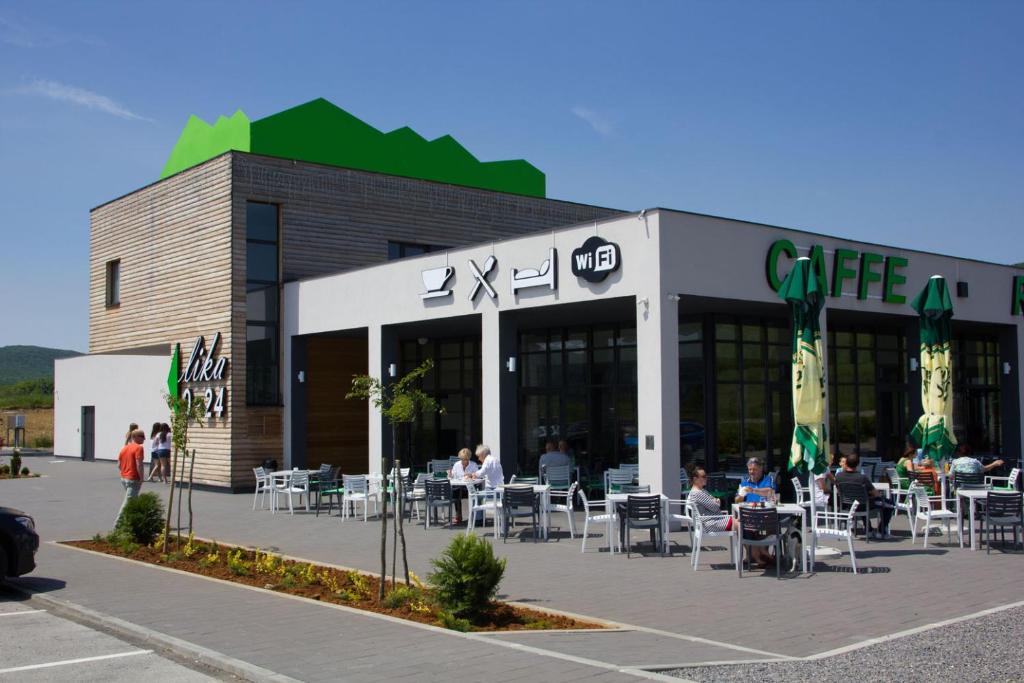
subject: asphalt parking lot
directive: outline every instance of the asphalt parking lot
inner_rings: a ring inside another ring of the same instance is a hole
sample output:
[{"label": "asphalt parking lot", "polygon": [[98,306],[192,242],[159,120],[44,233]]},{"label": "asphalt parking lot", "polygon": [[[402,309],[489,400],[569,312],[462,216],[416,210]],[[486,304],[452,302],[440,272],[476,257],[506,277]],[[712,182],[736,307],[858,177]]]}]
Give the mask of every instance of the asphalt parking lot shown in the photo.
[{"label": "asphalt parking lot", "polygon": [[138,647],[115,637],[33,607],[31,604],[8,599],[0,588],[0,682],[64,681],[82,683],[90,681],[130,681],[149,680],[179,683],[195,683],[224,680],[186,667],[147,649]]}]

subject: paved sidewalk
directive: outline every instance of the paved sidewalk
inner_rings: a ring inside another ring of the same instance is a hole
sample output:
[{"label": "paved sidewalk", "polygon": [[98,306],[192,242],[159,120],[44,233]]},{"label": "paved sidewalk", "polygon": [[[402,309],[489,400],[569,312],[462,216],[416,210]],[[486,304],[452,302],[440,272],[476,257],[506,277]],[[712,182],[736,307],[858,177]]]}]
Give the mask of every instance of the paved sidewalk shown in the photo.
[{"label": "paved sidewalk", "polygon": [[[848,559],[818,566],[818,574],[781,580],[755,573],[740,580],[726,566],[726,550],[702,552],[700,572],[690,570],[688,555],[627,557],[598,552],[604,537],[591,538],[586,555],[580,553],[580,541],[556,529],[549,543],[495,542],[496,552],[509,560],[503,597],[626,624],[627,629],[600,633],[525,633],[462,636],[304,602],[45,544],[39,555],[40,570],[23,581],[56,596],[299,679],[390,680],[403,676],[463,678],[485,661],[489,679],[598,677],[602,680],[638,680],[631,667],[673,667],[708,662],[805,657],[1020,600],[1021,554],[969,552],[934,536],[927,552],[905,540],[857,545],[858,563],[869,572],[855,577],[844,570]],[[196,534],[221,541],[269,548],[292,556],[374,571],[380,526],[301,512],[291,515],[251,510],[252,496],[195,492]],[[31,468],[48,475],[36,480],[0,482],[0,503],[23,508],[35,515],[44,540],[83,538],[107,529],[121,498],[113,463],[54,462],[52,457],[32,458]],[[414,525],[407,527],[411,568],[420,576],[456,531]],[[937,599],[907,600],[908,586],[923,586]],[[677,554],[685,535],[671,534]],[[165,495],[164,485],[146,485]],[[564,514],[553,521],[565,526]]]}]

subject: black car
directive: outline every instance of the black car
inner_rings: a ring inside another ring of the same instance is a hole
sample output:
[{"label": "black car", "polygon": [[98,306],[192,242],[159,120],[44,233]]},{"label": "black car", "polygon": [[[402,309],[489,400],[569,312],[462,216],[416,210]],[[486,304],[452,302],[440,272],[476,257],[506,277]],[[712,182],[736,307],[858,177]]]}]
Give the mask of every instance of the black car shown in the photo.
[{"label": "black car", "polygon": [[12,508],[0,507],[0,581],[5,577],[14,577],[29,573],[36,567],[34,557],[39,545],[39,538],[36,532],[33,518],[25,513]]}]

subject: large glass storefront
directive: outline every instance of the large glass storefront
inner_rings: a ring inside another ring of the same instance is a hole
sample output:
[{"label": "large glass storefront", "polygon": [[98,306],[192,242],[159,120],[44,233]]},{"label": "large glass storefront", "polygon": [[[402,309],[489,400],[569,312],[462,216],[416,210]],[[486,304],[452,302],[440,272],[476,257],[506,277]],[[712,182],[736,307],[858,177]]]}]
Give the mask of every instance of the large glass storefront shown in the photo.
[{"label": "large glass storefront", "polygon": [[829,331],[829,431],[831,444],[845,453],[857,452],[861,455],[879,456],[890,461],[897,460],[906,443],[909,430],[908,399],[911,390],[920,392],[919,386],[909,387],[907,377],[908,360],[905,333],[900,329],[864,332],[851,326],[831,325]]},{"label": "large glass storefront", "polygon": [[1001,373],[998,338],[994,334],[974,333],[954,333],[952,348],[954,371],[954,430],[959,442],[968,444],[975,453],[997,455],[1003,454],[1000,383]]},{"label": "large glass storefront", "polygon": [[518,470],[525,474],[535,474],[546,441],[567,440],[578,467],[594,475],[622,463],[637,463],[637,419],[636,330],[635,323],[574,327],[556,327],[521,331],[519,338],[519,437]]},{"label": "large glass storefront", "polygon": [[478,336],[439,339],[414,339],[401,342],[401,374],[407,373],[429,358],[434,361],[434,368],[424,377],[423,390],[435,397],[445,412],[419,418],[411,428],[399,429],[399,453],[416,468],[424,468],[430,459],[452,457],[463,447],[474,449],[481,438],[481,350]]}]

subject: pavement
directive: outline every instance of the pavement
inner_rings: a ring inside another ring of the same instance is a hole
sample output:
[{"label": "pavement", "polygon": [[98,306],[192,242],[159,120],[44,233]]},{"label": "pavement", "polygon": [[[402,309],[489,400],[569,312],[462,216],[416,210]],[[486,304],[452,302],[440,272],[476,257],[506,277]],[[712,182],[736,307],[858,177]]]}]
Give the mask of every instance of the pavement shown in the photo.
[{"label": "pavement", "polygon": [[211,672],[197,671],[195,662],[185,666],[159,654],[96,629],[59,617],[48,611],[24,604],[13,592],[0,593],[9,599],[0,603],[0,633],[5,644],[3,657],[0,661],[0,682],[24,683],[36,681],[80,683],[89,681],[127,683],[146,678],[171,683],[211,683],[218,680],[238,680]]},{"label": "pavement", "polygon": [[[847,558],[818,564],[816,573],[783,578],[754,572],[738,580],[723,548],[702,551],[700,572],[691,571],[685,534],[671,533],[672,555],[613,556],[599,550],[604,529],[593,530],[585,555],[564,529],[555,529],[548,543],[514,539],[495,543],[496,553],[509,559],[500,597],[613,623],[617,627],[601,632],[463,634],[221,582],[56,545],[51,541],[86,537],[108,530],[122,495],[114,464],[39,456],[29,466],[45,475],[39,479],[0,481],[0,502],[33,513],[43,540],[36,572],[13,583],[41,600],[112,621],[175,650],[248,680],[435,680],[479,677],[483,665],[488,679],[507,681],[534,679],[669,680],[664,671],[696,672],[701,664],[804,660],[812,656],[819,663],[905,632],[926,633],[946,623],[1024,600],[1020,582],[1021,554],[971,552],[934,535],[926,551],[906,538],[906,518],[895,523],[895,540],[856,544],[862,574],[851,575]],[[194,492],[196,536],[272,550],[297,558],[372,571],[376,568],[379,533],[377,522],[252,510],[253,496]],[[411,569],[423,578],[430,570],[429,562],[458,531],[410,525],[406,529]],[[166,493],[164,485],[146,484],[148,489]],[[566,527],[564,514],[552,521]]]}]

